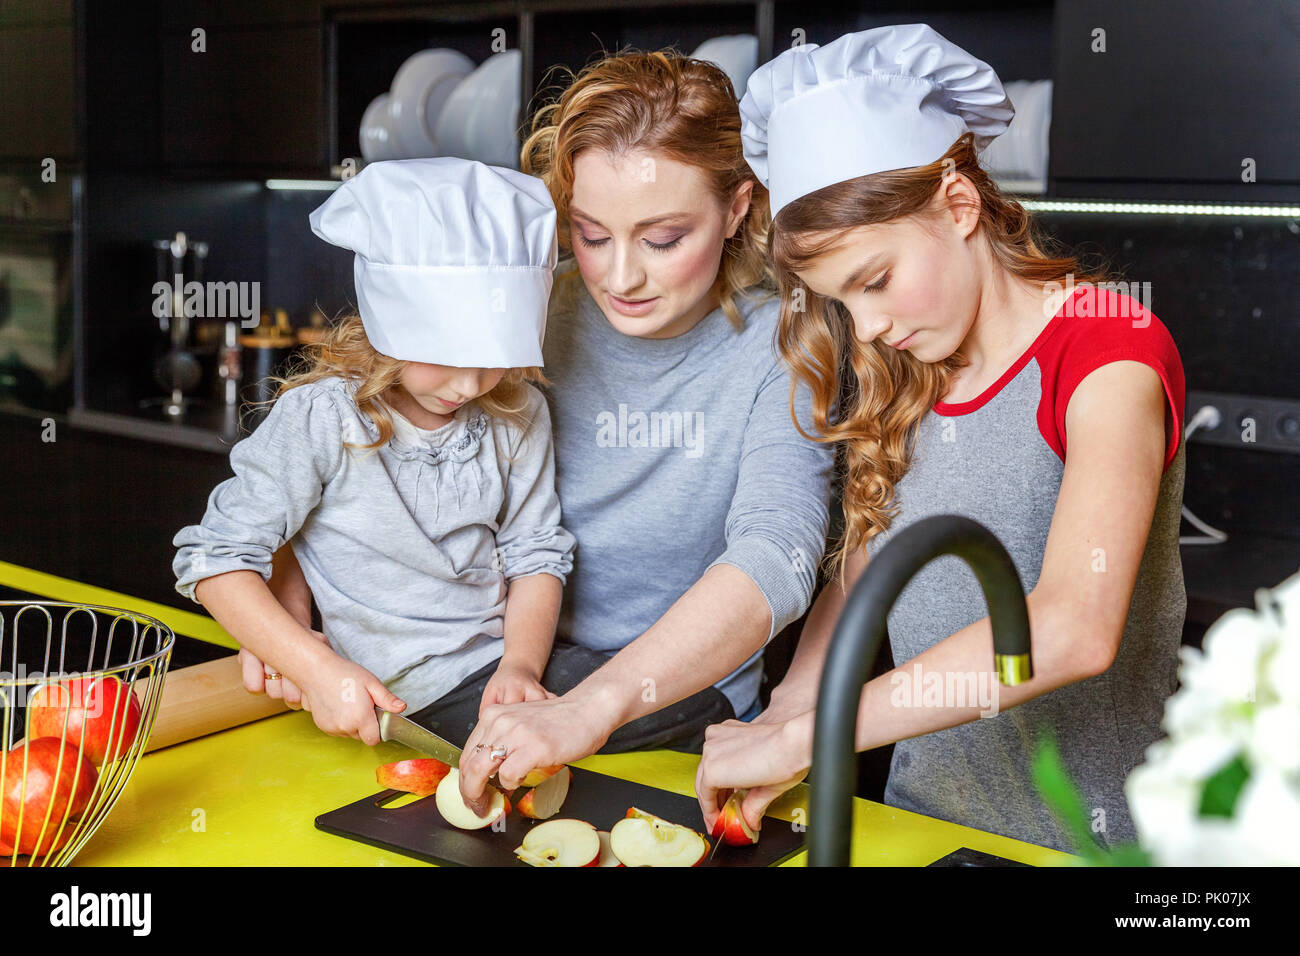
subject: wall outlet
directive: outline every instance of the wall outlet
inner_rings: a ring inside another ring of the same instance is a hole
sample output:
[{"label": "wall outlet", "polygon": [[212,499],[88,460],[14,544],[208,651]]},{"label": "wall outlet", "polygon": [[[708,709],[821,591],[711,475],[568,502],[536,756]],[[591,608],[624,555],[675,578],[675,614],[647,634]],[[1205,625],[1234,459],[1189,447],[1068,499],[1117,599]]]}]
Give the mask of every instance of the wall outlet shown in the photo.
[{"label": "wall outlet", "polygon": [[1260,450],[1300,453],[1300,400],[1236,395],[1188,390],[1186,397],[1185,420],[1189,423],[1201,407],[1212,406],[1218,409],[1221,418],[1215,428],[1203,426],[1192,434],[1190,441]]}]

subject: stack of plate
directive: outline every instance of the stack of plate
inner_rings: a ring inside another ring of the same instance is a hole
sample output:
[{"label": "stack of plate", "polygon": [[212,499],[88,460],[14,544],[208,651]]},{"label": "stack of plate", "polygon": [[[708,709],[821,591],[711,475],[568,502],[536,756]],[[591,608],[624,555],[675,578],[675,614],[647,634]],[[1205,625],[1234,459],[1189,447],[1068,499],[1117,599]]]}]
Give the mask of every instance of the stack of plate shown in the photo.
[{"label": "stack of plate", "polygon": [[1006,131],[992,142],[983,155],[983,164],[999,180],[1024,181],[1031,183],[1045,183],[1047,173],[1048,145],[1051,112],[1052,80],[1011,81],[1004,84],[1004,88],[1015,109],[1015,115]]},{"label": "stack of plate", "polygon": [[364,112],[360,129],[361,152],[367,161],[442,156],[454,156],[517,169],[519,146],[517,131],[522,77],[522,59],[518,49],[495,54],[476,68],[472,60],[455,50],[440,48],[417,52],[397,70],[390,91],[375,98]]},{"label": "stack of plate", "polygon": [[716,37],[705,41],[691,54],[691,58],[709,61],[720,67],[731,80],[733,88],[738,99],[745,94],[748,78],[757,67],[758,44],[756,36],[747,34]]}]

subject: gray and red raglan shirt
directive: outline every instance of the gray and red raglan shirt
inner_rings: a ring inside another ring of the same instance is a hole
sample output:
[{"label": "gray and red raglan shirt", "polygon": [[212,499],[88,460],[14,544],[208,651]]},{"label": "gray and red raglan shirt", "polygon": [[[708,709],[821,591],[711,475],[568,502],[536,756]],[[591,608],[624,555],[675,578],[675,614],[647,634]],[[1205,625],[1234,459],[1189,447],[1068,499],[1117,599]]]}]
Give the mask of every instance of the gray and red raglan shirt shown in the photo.
[{"label": "gray and red raglan shirt", "polygon": [[[1168,404],[1167,446],[1159,494],[1118,653],[1109,670],[986,718],[896,743],[885,795],[887,804],[1063,851],[1073,847],[1031,781],[1030,764],[1038,737],[1047,729],[1055,736],[1066,768],[1080,789],[1095,830],[1107,844],[1134,840],[1135,833],[1123,791],[1124,779],[1159,735],[1164,702],[1174,689],[1186,600],[1178,542],[1184,474],[1184,376],[1179,354],[1166,327],[1134,298],[1106,288],[1083,285],[1075,288],[1025,353],[975,400],[956,404],[939,403],[919,422],[910,468],[895,488],[900,512],[889,532],[868,542],[868,555],[878,552],[892,534],[929,515],[958,513],[983,523],[1008,548],[1027,594],[1037,584],[1068,451],[1066,412],[1074,389],[1091,371],[1115,361],[1137,361],[1154,369],[1162,381]],[[925,566],[901,593],[887,620],[897,673],[896,704],[923,706],[937,686],[907,664],[911,658],[988,614],[974,574],[961,559],[947,555]],[[1079,574],[1104,573],[1104,552]],[[1100,498],[1094,503],[1099,514],[1112,504]]]}]

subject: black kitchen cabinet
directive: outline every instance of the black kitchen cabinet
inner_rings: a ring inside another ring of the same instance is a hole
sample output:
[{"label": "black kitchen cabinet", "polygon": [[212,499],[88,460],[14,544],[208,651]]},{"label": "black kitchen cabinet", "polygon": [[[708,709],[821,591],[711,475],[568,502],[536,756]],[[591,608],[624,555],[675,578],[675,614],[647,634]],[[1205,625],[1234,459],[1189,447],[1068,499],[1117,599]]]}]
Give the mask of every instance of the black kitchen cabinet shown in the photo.
[{"label": "black kitchen cabinet", "polygon": [[227,455],[120,436],[77,427],[62,417],[10,409],[0,412],[0,441],[5,449],[5,473],[0,511],[0,560],[152,601],[202,612],[174,590],[172,537],[185,525],[200,522],[211,490],[231,474]]},{"label": "black kitchen cabinet", "polygon": [[[1229,0],[1071,0],[1055,6],[1056,61],[1049,173],[1053,195],[1083,197],[1261,201],[1293,201],[1300,193],[1300,62],[1300,6],[1292,0],[1253,0],[1248,4]],[[1253,160],[1255,182],[1243,181],[1243,164]]]},{"label": "black kitchen cabinet", "polygon": [[323,35],[319,22],[262,25],[250,28],[204,27],[204,52],[197,52],[191,30],[159,32],[161,75],[162,165],[175,170],[218,169],[233,176],[262,170],[319,177],[329,172],[325,140]]},{"label": "black kitchen cabinet", "polygon": [[76,32],[72,0],[8,0],[0,5],[0,161],[20,162],[50,157],[58,161],[74,159],[78,151],[76,121]]}]

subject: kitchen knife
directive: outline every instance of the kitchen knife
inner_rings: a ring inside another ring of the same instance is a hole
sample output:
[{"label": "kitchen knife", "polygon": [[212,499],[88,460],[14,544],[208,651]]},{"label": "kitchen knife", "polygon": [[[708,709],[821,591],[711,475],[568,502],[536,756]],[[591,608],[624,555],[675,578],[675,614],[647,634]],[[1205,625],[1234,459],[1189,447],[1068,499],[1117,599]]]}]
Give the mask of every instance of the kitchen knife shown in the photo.
[{"label": "kitchen knife", "polygon": [[458,767],[462,750],[420,725],[409,719],[376,706],[375,710],[382,741],[396,741],[435,758],[453,767]]},{"label": "kitchen knife", "polygon": [[[458,767],[462,750],[419,724],[400,715],[394,714],[375,706],[382,741],[395,741],[440,760],[452,767]],[[501,789],[498,777],[495,772],[488,779],[489,785]]]}]

